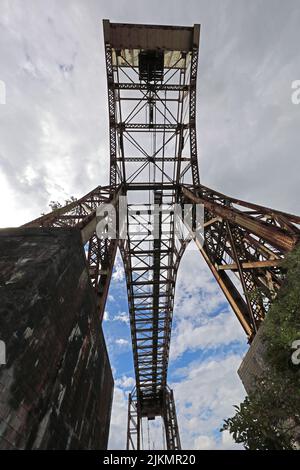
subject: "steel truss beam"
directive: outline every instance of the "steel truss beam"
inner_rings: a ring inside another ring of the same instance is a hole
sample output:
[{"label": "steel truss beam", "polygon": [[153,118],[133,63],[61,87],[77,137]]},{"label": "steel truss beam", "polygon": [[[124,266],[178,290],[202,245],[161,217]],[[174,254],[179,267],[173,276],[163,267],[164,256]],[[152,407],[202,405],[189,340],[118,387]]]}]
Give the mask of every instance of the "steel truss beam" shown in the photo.
[{"label": "steel truss beam", "polygon": [[114,263],[117,247],[117,240],[109,239],[99,239],[96,233],[96,223],[102,219],[97,217],[96,211],[99,204],[111,204],[117,208],[118,199],[120,188],[116,189],[109,186],[98,186],[92,191],[81,198],[36,219],[22,226],[25,227],[69,227],[80,230],[82,242],[86,253],[90,279],[95,291],[97,298],[97,302],[100,319],[103,320],[104,311]]},{"label": "steel truss beam", "polygon": [[205,211],[205,219],[204,244],[196,242],[207,263],[242,325],[251,342],[262,321],[284,278],[284,273],[280,266],[286,253],[292,250],[299,241],[300,237],[300,217],[289,214],[229,197],[204,186],[197,187],[182,187],[182,200],[204,205]]},{"label": "steel truss beam", "polygon": [[[136,382],[136,406],[131,404],[139,419],[162,415],[167,426],[167,441],[170,448],[177,448],[180,444],[173,394],[167,391],[167,375],[176,278],[179,263],[188,240],[179,240],[174,231],[174,214],[169,210],[178,200],[179,195],[178,188],[184,181],[199,186],[199,174],[197,160],[196,125],[196,83],[200,26],[196,25],[192,28],[115,24],[105,20],[104,25],[109,111],[111,167],[111,186],[121,184],[128,198],[136,199],[133,192],[143,191],[143,195],[139,202],[148,205],[144,211],[136,203],[136,213],[128,212],[128,238],[119,242],[125,269]],[[156,222],[149,209],[153,204],[161,208]],[[155,223],[160,228],[155,235],[149,229]]]},{"label": "steel truss beam", "polygon": [[[166,446],[167,450],[181,450],[181,445],[177,420],[176,410],[173,392],[168,386],[161,390],[159,400],[160,398],[160,408],[157,408],[153,414],[153,418],[157,414],[162,416],[164,426]],[[132,393],[129,394],[128,405],[128,416],[127,439],[126,450],[141,450],[143,441],[142,434],[142,421],[143,417],[140,408],[139,410],[140,402],[137,397],[135,388]],[[152,404],[150,404],[151,409],[153,410]]]}]

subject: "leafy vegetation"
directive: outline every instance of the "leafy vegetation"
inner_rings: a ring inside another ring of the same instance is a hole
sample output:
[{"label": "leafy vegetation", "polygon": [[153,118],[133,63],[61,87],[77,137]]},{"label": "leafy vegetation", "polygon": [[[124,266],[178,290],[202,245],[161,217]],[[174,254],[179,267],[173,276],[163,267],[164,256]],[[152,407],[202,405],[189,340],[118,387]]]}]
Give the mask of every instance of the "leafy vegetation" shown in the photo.
[{"label": "leafy vegetation", "polygon": [[227,430],[232,434],[234,441],[244,444],[245,449],[258,450],[285,450],[299,448],[300,438],[300,365],[296,366],[291,364],[292,344],[295,340],[300,339],[300,247],[296,247],[287,257],[283,265],[287,273],[285,281],[270,309],[264,324],[262,340],[264,341],[266,351],[264,359],[265,363],[265,370],[262,376],[256,380],[254,390],[239,406],[235,406],[236,414],[231,418],[226,419],[221,431]]},{"label": "leafy vegetation", "polygon": [[65,203],[63,206],[60,202],[56,201],[51,201],[49,204],[50,207],[52,211],[54,211],[67,205],[71,203],[76,201],[78,199],[73,196],[71,196],[70,199],[66,199],[65,202]]}]

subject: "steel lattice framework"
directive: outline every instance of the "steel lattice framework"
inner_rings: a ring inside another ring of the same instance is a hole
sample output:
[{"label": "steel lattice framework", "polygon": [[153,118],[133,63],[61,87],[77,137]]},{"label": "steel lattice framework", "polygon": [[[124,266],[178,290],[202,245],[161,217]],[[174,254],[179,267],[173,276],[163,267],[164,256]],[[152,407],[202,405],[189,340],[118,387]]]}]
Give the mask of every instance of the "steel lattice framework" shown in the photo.
[{"label": "steel lattice framework", "polygon": [[[204,205],[204,238],[201,243],[197,237],[196,243],[251,342],[286,274],[281,267],[285,254],[293,249],[299,240],[300,217],[232,198],[208,188],[200,184],[197,157],[196,126],[196,87],[200,26],[184,27],[117,24],[104,20],[104,36],[108,94],[110,153],[110,186],[96,188],[84,197],[31,222],[27,226],[70,226],[81,230],[83,244],[86,248],[90,277],[98,298],[99,316],[103,315],[117,248],[119,245],[125,268],[136,383],[134,391],[129,395],[127,449],[141,449],[141,420],[161,416],[164,423],[167,449],[181,449],[173,392],[167,386],[167,375],[176,279],[179,263],[195,226],[186,226],[186,237],[177,237],[174,205]],[[97,218],[96,210],[100,203],[108,203],[120,212],[120,196],[126,196],[126,224],[127,234],[125,238],[99,237],[96,233]]]}]

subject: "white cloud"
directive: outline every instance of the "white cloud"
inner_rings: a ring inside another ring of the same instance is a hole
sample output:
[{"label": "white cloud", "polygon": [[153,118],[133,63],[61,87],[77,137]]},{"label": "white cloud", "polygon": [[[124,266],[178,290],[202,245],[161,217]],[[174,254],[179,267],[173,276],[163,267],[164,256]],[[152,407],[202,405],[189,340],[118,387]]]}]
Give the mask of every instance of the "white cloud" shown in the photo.
[{"label": "white cloud", "polygon": [[[204,316],[218,308],[224,304],[224,297],[220,289],[198,250],[191,249],[186,251],[182,259],[179,267],[175,297],[175,313],[182,318],[187,318],[196,317],[200,320]],[[190,243],[194,246],[194,241]]]},{"label": "white cloud", "polygon": [[237,449],[241,450],[242,446],[236,444],[233,440],[229,432],[224,430],[221,435],[221,440],[216,438],[215,436],[201,435],[194,439],[194,449],[201,450],[230,450]]},{"label": "white cloud", "polygon": [[193,351],[200,349],[215,348],[221,345],[227,345],[234,341],[238,341],[246,345],[246,338],[238,321],[225,300],[222,292],[200,254],[193,251],[187,251],[181,261],[179,269],[175,297],[174,325],[173,329],[170,354],[172,360],[176,359],[188,350]]},{"label": "white cloud", "polygon": [[[57,15],[61,5],[55,1],[45,10],[41,2],[35,2],[26,10],[18,0],[13,3],[5,0],[1,2],[1,31],[0,54],[3,59],[1,66],[1,79],[5,81],[7,88],[7,104],[1,107],[0,150],[0,167],[5,184],[0,187],[1,226],[19,225],[36,217],[49,209],[48,205],[51,200],[63,201],[72,195],[79,197],[98,185],[107,183],[109,163],[106,118],[107,103],[99,94],[100,89],[105,90],[106,79],[102,72],[104,62],[98,28],[92,17],[86,14],[86,7],[79,3],[69,6],[63,15]],[[95,49],[95,43],[100,54],[94,54],[93,67],[89,67],[90,57],[87,51]]]},{"label": "white cloud", "polygon": [[117,379],[115,383],[120,387],[123,389],[132,389],[135,385],[135,380],[133,377],[124,375],[121,378]]},{"label": "white cloud", "polygon": [[205,435],[201,435],[196,438],[195,437],[194,444],[195,448],[201,450],[211,450],[215,449],[216,445],[215,439],[211,437]]},{"label": "white cloud", "polygon": [[114,316],[113,321],[119,321],[126,324],[129,324],[129,316],[127,312],[121,312]]},{"label": "white cloud", "polygon": [[121,338],[117,339],[116,338],[115,343],[120,346],[125,346],[129,345],[129,341],[125,339]]},{"label": "white cloud", "polygon": [[122,281],[125,277],[124,267],[123,262],[119,251],[118,249],[117,254],[115,259],[114,270],[112,276],[113,279],[118,281]]},{"label": "white cloud", "polygon": [[242,332],[232,312],[227,311],[221,313],[215,317],[210,319],[206,319],[201,325],[197,326],[189,320],[184,320],[180,321],[174,333],[171,346],[171,358],[174,359],[178,357],[188,350],[194,351],[198,349],[202,349],[215,348],[221,345],[227,345],[234,341],[238,341],[246,343],[245,335]]},{"label": "white cloud", "polygon": [[[245,393],[236,372],[237,367],[240,363],[241,357],[234,355],[230,355],[227,357],[202,363],[195,362],[180,370],[181,381],[171,384],[174,391],[179,423],[181,441],[183,449],[230,449],[241,448],[232,439],[228,432],[224,432],[218,435],[218,431],[221,427],[224,419],[234,414],[233,405],[243,400]],[[127,406],[128,393],[134,384],[134,378],[125,375],[116,380],[109,443],[109,449],[125,449],[126,440]],[[150,447],[161,448],[162,438],[161,420],[157,418],[149,427],[149,436],[147,431],[148,423],[144,420],[143,429],[143,437],[145,449],[150,438]]]},{"label": "white cloud", "polygon": [[233,448],[237,445],[231,440],[230,436],[221,434],[221,437],[218,432],[222,425],[224,419],[234,414],[234,410],[233,405],[238,404],[244,399],[245,392],[236,372],[241,361],[241,357],[236,355],[229,355],[226,357],[210,360],[203,362],[196,362],[191,363],[185,368],[177,372],[182,374],[182,380],[172,385],[174,392],[176,403],[182,444],[183,448],[189,449],[206,448]]},{"label": "white cloud", "polygon": [[222,443],[221,445],[223,449],[238,448],[236,447],[240,448],[242,446],[237,445],[233,439],[231,433],[230,435],[229,431],[223,431],[222,434]]},{"label": "white cloud", "polygon": [[114,390],[113,404],[112,411],[110,431],[108,449],[126,449],[127,421],[127,393],[120,387],[116,386]]},{"label": "white cloud", "polygon": [[110,318],[109,313],[106,309],[104,312],[103,319],[105,321],[109,321]]}]

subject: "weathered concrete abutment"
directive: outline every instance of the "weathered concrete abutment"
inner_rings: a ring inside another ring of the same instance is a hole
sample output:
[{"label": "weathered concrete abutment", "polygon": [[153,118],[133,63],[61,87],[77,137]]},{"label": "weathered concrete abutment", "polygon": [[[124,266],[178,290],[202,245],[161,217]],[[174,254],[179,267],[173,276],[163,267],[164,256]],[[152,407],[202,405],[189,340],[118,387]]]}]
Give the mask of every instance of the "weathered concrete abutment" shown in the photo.
[{"label": "weathered concrete abutment", "polygon": [[113,391],[113,378],[100,322],[97,314],[95,293],[90,283],[79,230],[70,228],[20,228],[0,230],[0,338],[6,345],[6,364],[0,366],[0,449],[102,449],[107,447]]}]

